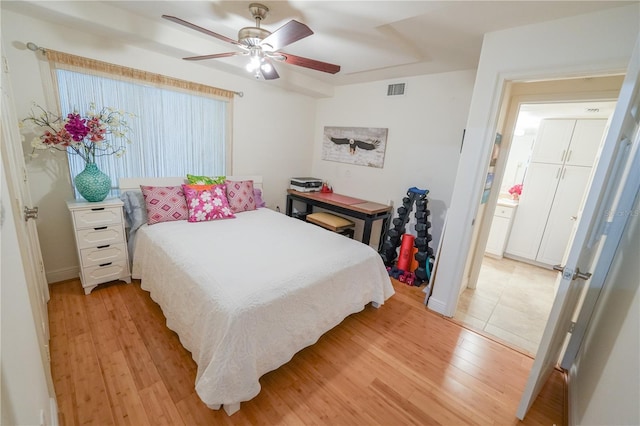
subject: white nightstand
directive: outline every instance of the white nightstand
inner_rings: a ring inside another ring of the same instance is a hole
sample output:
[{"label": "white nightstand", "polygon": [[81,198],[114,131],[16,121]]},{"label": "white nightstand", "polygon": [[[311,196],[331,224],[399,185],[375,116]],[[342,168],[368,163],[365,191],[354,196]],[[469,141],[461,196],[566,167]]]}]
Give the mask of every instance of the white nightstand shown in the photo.
[{"label": "white nightstand", "polygon": [[123,202],[115,197],[99,202],[89,202],[82,200],[67,201],[67,205],[72,216],[76,243],[80,265],[80,278],[85,294],[89,294],[97,285],[115,280],[122,280],[130,284],[131,280],[125,232],[125,228],[123,212]]}]

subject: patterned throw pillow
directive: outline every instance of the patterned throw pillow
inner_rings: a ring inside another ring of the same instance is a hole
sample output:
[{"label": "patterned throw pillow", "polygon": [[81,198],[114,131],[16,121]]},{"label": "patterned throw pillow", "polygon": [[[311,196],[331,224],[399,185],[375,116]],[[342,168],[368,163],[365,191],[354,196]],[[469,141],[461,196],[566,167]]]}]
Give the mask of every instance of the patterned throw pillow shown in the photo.
[{"label": "patterned throw pillow", "polygon": [[187,179],[189,184],[208,185],[213,185],[224,184],[227,176],[208,177],[210,176],[199,176],[195,175],[187,174]]},{"label": "patterned throw pillow", "polygon": [[161,187],[155,186],[146,186],[140,185],[145,202],[147,213],[147,223],[150,225],[161,222],[182,220],[186,220],[188,215],[187,207],[182,187],[178,186]]},{"label": "patterned throw pillow", "polygon": [[266,207],[266,201],[265,203],[262,197],[262,190],[257,188],[254,188],[254,195],[256,206],[256,208],[261,208]]},{"label": "patterned throw pillow", "polygon": [[226,195],[226,186],[223,184],[219,185],[215,185],[208,189],[196,189],[192,188],[188,185],[183,185],[183,189],[185,194],[188,211],[188,222],[195,222],[210,221],[212,220],[235,217],[229,205]]},{"label": "patterned throw pillow", "polygon": [[253,185],[253,181],[249,180],[247,181],[226,181],[226,194],[231,208],[234,213],[237,213],[245,211],[256,210],[256,205]]}]

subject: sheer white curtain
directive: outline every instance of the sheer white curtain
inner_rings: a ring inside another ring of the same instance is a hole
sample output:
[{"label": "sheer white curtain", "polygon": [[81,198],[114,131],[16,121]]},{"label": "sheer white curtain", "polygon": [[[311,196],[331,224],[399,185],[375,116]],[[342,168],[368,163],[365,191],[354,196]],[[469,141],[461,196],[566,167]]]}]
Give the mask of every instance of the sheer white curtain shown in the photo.
[{"label": "sheer white curtain", "polygon": [[[57,68],[56,75],[62,116],[76,110],[83,116],[93,102],[99,111],[102,107],[109,107],[135,114],[135,118],[127,119],[132,130],[128,135],[132,143],[126,145],[126,153],[120,159],[113,155],[96,158],[97,167],[111,177],[113,187],[117,186],[119,177],[139,177],[184,176],[188,173],[199,175],[225,175],[226,153],[226,124],[227,102],[209,97],[92,75]],[[79,156],[69,154],[69,162],[72,179],[85,168],[85,163]]]}]

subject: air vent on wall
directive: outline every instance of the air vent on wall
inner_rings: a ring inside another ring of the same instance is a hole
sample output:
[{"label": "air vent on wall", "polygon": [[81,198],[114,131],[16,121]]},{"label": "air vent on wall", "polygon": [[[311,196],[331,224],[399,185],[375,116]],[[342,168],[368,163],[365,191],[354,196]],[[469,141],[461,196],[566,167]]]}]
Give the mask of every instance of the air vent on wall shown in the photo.
[{"label": "air vent on wall", "polygon": [[405,87],[406,83],[398,83],[396,84],[390,84],[388,85],[387,96],[397,96],[404,95],[405,93]]}]

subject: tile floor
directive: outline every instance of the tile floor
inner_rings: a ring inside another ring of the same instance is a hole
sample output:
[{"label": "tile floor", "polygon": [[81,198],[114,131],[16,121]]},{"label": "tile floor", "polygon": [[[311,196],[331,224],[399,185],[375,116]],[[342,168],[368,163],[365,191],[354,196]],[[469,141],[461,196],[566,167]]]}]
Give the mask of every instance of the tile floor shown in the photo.
[{"label": "tile floor", "polygon": [[485,255],[476,289],[465,289],[460,297],[455,318],[472,328],[478,329],[535,356],[555,296],[557,272],[507,258],[497,259]]}]

